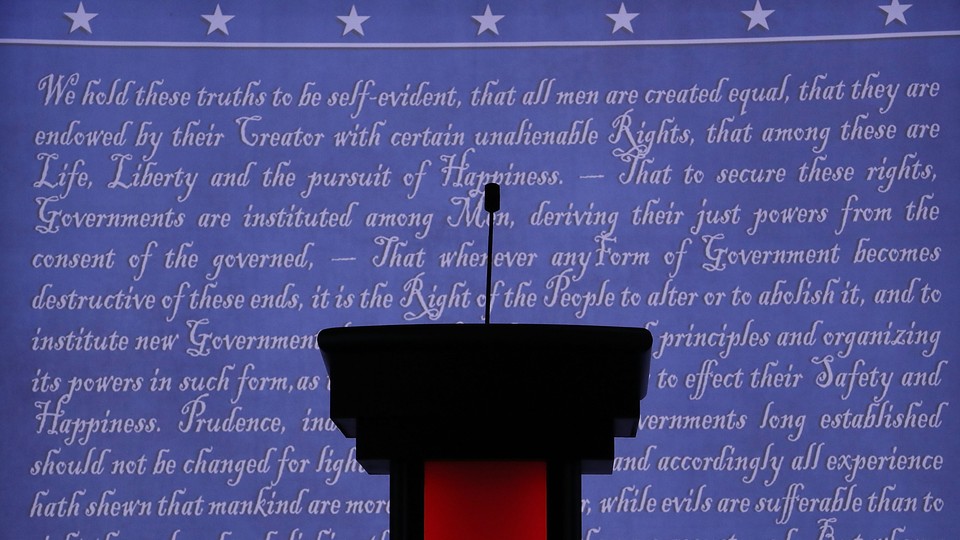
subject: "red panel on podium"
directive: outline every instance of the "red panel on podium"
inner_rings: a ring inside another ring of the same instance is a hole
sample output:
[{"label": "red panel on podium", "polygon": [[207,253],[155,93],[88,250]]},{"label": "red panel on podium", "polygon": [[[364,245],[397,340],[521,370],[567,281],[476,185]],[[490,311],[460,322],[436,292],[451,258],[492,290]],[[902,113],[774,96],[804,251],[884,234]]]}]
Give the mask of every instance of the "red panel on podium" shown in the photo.
[{"label": "red panel on podium", "polygon": [[545,540],[547,532],[546,462],[536,461],[426,461],[424,467],[424,540]]}]

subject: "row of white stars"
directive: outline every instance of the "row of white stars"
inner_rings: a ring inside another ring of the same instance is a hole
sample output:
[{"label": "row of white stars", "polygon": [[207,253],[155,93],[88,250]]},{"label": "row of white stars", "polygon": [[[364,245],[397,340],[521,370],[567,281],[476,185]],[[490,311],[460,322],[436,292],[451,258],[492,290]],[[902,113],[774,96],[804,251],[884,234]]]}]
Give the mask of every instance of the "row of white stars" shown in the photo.
[{"label": "row of white stars", "polygon": [[[75,11],[63,13],[71,22],[70,33],[80,29],[92,34],[91,20],[99,14],[87,12],[81,1]],[[769,30],[768,19],[776,10],[762,8],[761,0],[756,0],[753,9],[740,12],[748,18],[748,31],[758,26]],[[213,13],[200,15],[208,24],[207,35],[217,32],[228,35],[227,23],[236,16],[224,14],[218,3]],[[613,23],[612,34],[622,30],[633,34],[632,21],[638,16],[639,12],[628,12],[623,2],[618,12],[605,14]],[[499,36],[497,23],[506,16],[494,14],[488,4],[483,14],[471,16],[478,24],[477,36],[488,32]],[[336,17],[344,24],[343,36],[353,32],[363,37],[363,24],[370,16],[359,15],[355,6],[351,6],[350,14]],[[885,26],[895,21],[906,25],[905,11],[913,4],[900,4],[898,0],[891,0],[890,4],[877,6],[886,13]]]}]

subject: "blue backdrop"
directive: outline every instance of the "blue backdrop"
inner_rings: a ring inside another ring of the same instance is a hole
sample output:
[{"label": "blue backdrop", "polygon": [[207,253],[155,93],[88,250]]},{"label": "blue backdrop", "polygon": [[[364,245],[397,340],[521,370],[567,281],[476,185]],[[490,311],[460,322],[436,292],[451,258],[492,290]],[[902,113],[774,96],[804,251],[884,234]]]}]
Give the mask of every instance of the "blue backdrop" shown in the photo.
[{"label": "blue backdrop", "polygon": [[502,185],[503,203],[496,223],[493,321],[646,326],[655,336],[651,383],[637,439],[618,440],[615,473],[583,480],[584,539],[945,538],[958,526],[956,381],[957,153],[960,11],[954,2],[683,2],[418,2],[412,3],[90,2],[6,5],[0,29],[3,207],[3,422],[1,523],[4,538],[388,538],[387,479],[364,474],[351,445],[327,418],[327,379],[313,336],[322,328],[344,325],[482,323],[486,224],[480,196],[487,181]]}]

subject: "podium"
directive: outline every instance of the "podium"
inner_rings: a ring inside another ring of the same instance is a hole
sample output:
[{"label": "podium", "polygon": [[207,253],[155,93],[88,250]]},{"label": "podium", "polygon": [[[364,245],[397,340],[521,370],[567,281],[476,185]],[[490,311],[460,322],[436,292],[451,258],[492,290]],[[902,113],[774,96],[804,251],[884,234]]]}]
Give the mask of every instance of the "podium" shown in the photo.
[{"label": "podium", "polygon": [[580,539],[581,474],[611,474],[614,456],[614,438],[636,436],[641,399],[646,395],[652,335],[644,328],[519,324],[440,324],[329,328],[319,332],[317,339],[330,379],[330,416],[345,436],[356,439],[356,458],[369,474],[390,474],[390,527],[392,540],[469,540],[475,538],[566,540]]}]

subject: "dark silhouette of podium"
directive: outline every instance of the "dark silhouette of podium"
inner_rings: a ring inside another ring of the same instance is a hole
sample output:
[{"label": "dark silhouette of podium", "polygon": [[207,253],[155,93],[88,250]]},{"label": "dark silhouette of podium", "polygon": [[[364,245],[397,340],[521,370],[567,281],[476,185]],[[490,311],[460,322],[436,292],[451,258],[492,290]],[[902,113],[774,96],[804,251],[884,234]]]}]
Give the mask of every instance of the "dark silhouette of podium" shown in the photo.
[{"label": "dark silhouette of podium", "polygon": [[320,332],[317,339],[330,377],[330,416],[345,436],[356,439],[356,458],[369,474],[390,474],[391,540],[457,540],[469,538],[575,540],[581,536],[581,474],[611,474],[614,455],[614,438],[636,436],[641,399],[646,395],[652,335],[644,328],[517,324],[442,324],[330,328]]}]

